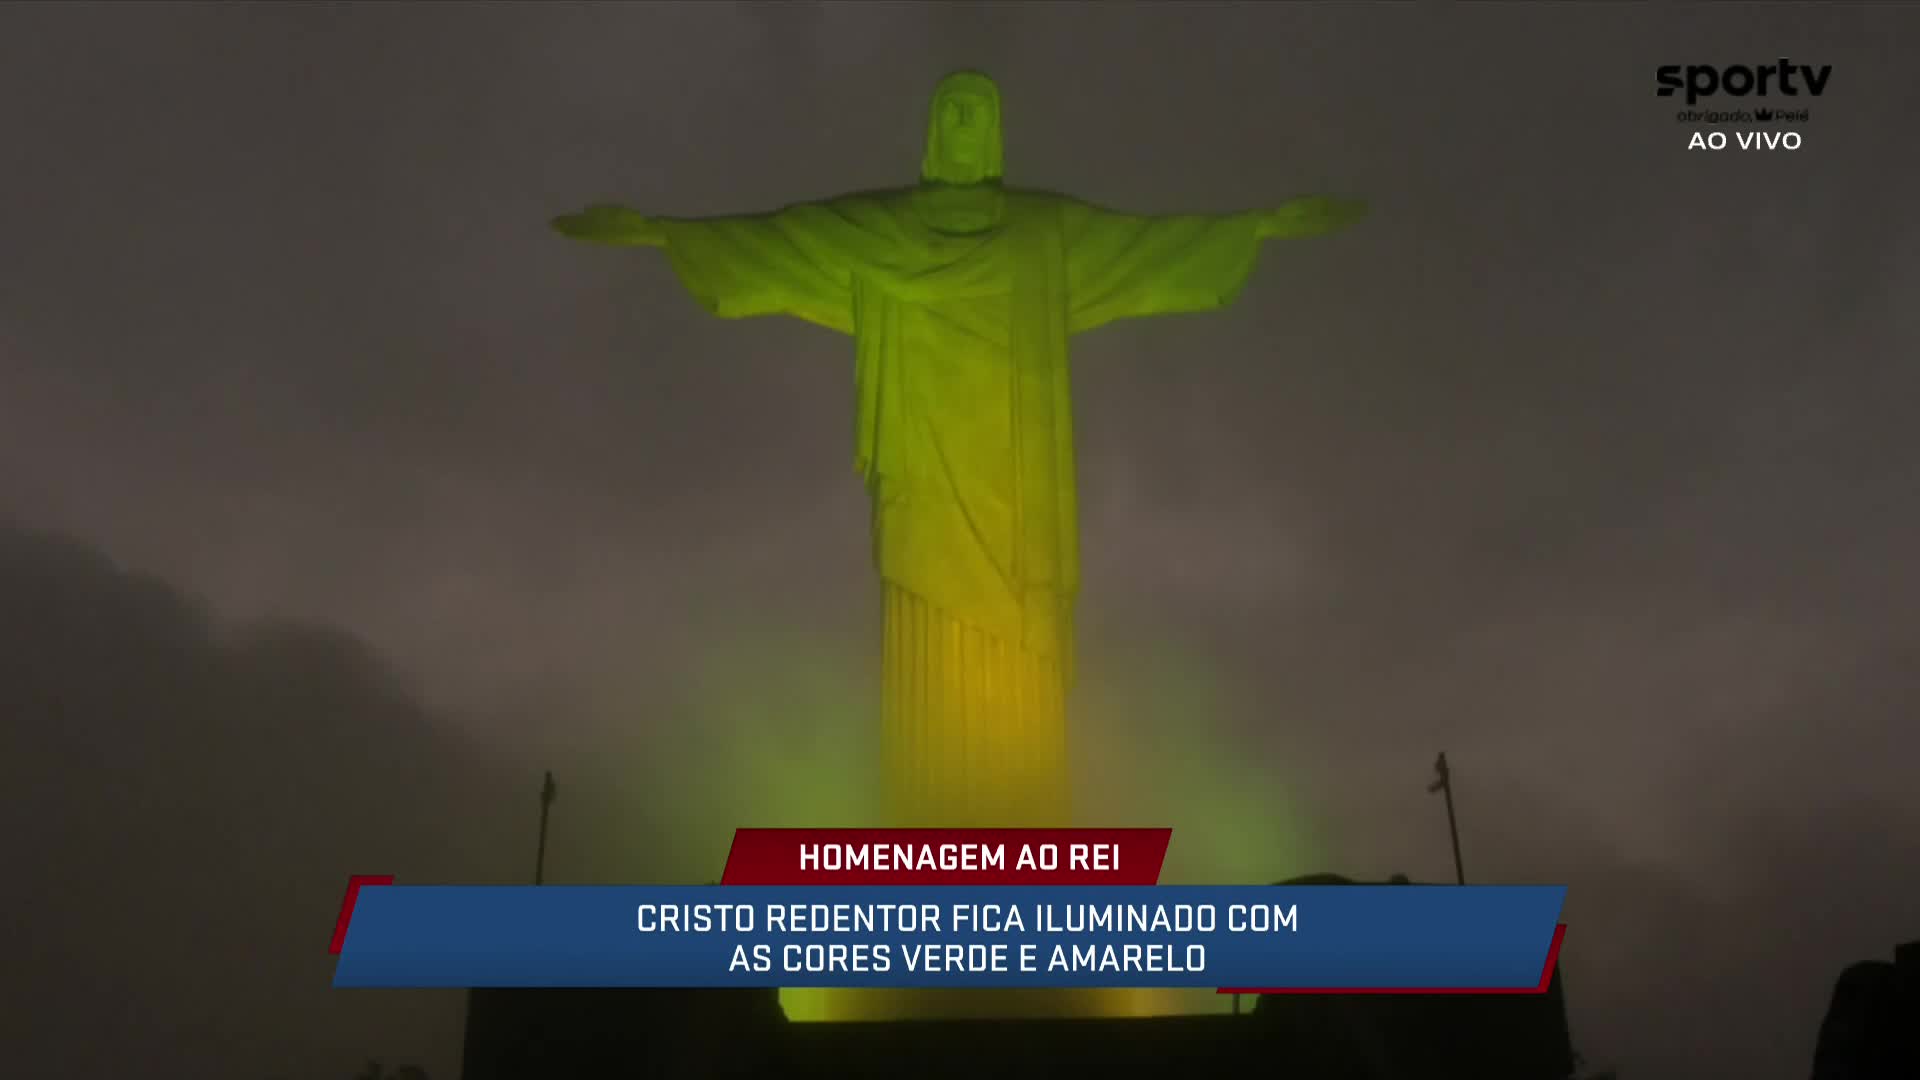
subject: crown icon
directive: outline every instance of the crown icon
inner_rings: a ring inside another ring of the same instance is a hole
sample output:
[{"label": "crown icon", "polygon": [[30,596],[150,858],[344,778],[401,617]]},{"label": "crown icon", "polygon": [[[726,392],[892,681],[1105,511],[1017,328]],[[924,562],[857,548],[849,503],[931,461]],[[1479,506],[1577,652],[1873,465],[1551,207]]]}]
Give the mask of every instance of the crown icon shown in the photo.
[{"label": "crown icon", "polygon": [[1758,108],[1754,111],[1754,119],[1758,122],[1771,122],[1774,118],[1774,114],[1773,110],[1764,107]]}]

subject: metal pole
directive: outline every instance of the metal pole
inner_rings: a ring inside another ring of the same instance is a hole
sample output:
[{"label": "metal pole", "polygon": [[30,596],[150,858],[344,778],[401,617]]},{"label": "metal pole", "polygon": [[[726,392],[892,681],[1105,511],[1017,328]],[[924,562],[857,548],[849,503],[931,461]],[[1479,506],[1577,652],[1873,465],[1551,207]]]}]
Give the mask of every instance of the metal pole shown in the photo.
[{"label": "metal pole", "polygon": [[545,776],[540,798],[541,809],[538,844],[533,884],[538,885],[543,884],[544,864],[550,807],[556,797],[556,786],[551,772],[547,771]]},{"label": "metal pole", "polygon": [[1441,752],[1438,756],[1435,765],[1437,779],[1428,786],[1429,793],[1438,791],[1444,794],[1457,881],[1461,886],[1466,883],[1464,873],[1460,842],[1451,789],[1451,776],[1445,753]]}]

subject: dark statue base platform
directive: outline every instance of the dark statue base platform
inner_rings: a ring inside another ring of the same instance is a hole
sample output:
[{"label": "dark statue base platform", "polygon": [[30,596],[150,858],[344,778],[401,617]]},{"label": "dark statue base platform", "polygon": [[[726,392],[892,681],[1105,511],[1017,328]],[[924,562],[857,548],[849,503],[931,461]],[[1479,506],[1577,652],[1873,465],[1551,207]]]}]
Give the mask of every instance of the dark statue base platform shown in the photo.
[{"label": "dark statue base platform", "polygon": [[1265,1074],[1332,1080],[1343,1077],[1499,1080],[1566,1080],[1575,1068],[1558,976],[1549,994],[1488,997],[1267,997],[1248,1000],[1245,1014],[1123,1019],[787,1023],[773,991],[563,990],[476,990],[470,994],[464,1080],[739,1077],[929,1078],[1188,1077],[1216,1068],[1253,1068]]}]

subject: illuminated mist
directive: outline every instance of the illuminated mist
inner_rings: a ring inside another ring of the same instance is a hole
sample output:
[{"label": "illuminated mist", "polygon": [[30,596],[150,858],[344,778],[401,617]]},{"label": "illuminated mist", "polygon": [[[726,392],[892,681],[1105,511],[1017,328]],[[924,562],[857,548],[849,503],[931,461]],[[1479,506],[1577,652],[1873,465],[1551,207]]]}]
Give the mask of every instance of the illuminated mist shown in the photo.
[{"label": "illuminated mist", "polygon": [[[564,880],[705,882],[718,879],[733,832],[738,827],[858,827],[880,821],[878,666],[871,640],[857,634],[765,629],[715,632],[716,623],[752,624],[744,615],[707,619],[666,704],[645,705],[683,717],[678,724],[636,724],[632,740],[593,749],[594,771],[575,780],[571,807],[564,780],[562,810],[594,833],[593,852],[567,856],[568,865],[593,868]],[[1109,827],[1173,827],[1174,834],[1161,880],[1169,884],[1264,883],[1325,868],[1274,762],[1226,735],[1254,706],[1206,657],[1161,635],[1134,635],[1122,646],[1107,642],[1089,651],[1072,709],[1078,824]],[[1205,990],[1149,990],[1127,994],[1118,1011],[1147,1014],[1220,1010],[1231,1002]],[[824,991],[787,990],[782,1004],[796,1021],[827,1018]]]}]

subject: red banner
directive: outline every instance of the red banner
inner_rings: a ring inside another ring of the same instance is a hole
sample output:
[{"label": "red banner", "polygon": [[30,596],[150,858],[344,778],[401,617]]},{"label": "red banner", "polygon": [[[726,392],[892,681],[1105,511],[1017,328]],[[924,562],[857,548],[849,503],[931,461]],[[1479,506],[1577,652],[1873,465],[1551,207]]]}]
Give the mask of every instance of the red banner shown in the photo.
[{"label": "red banner", "polygon": [[341,953],[360,889],[365,886],[390,885],[395,881],[393,875],[351,875],[329,946],[329,952],[336,956]]},{"label": "red banner", "polygon": [[737,829],[721,883],[727,885],[1157,885],[1172,829],[1152,829]]}]

